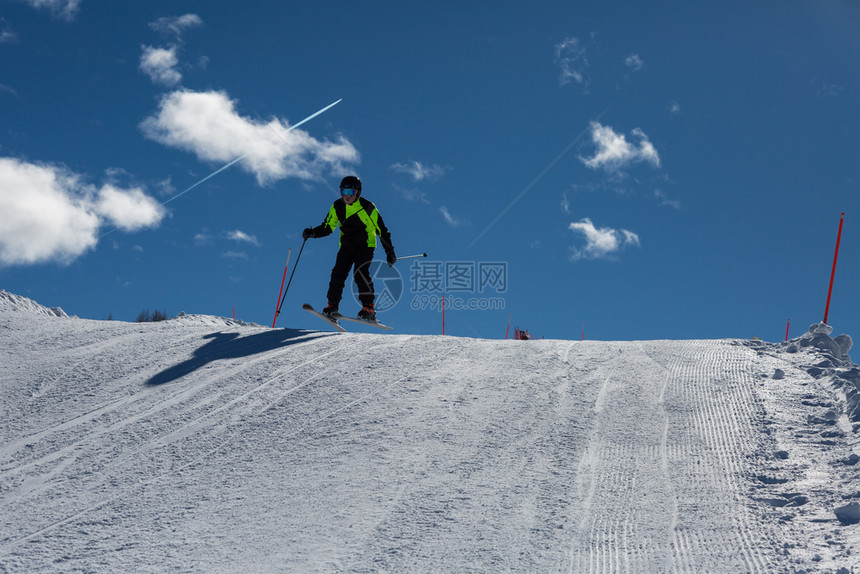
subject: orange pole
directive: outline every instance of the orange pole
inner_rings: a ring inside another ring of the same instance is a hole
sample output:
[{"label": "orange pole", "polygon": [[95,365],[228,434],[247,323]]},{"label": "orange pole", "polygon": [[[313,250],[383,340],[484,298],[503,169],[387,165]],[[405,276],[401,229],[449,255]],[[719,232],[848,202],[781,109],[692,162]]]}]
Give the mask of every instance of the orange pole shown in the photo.
[{"label": "orange pole", "polygon": [[286,262],[281,286],[279,292],[278,298],[278,302],[276,306],[276,312],[274,316],[273,321],[272,327],[274,330],[279,311],[280,303],[284,285],[286,279],[287,271],[288,266],[291,254],[291,247],[288,251],[288,257]]}]

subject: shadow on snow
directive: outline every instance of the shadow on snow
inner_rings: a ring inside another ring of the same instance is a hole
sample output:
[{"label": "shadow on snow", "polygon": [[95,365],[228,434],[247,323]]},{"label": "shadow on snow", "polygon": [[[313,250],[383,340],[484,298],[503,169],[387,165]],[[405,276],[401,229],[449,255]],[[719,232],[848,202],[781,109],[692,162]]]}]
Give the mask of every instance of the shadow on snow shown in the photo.
[{"label": "shadow on snow", "polygon": [[192,358],[171,367],[155,375],[147,381],[147,385],[160,385],[177,380],[217,360],[242,358],[292,345],[311,341],[318,338],[335,334],[313,331],[290,329],[277,329],[252,335],[240,337],[239,333],[227,333],[219,332],[206,335],[202,338],[211,340],[195,350]]}]

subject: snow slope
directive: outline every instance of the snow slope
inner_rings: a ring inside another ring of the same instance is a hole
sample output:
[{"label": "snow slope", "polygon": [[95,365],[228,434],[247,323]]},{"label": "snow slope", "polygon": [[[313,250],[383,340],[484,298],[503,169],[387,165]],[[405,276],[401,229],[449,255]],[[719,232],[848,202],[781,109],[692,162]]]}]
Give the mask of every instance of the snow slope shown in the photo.
[{"label": "snow slope", "polygon": [[849,338],[832,339],[826,325],[790,343],[770,344],[754,341],[506,341],[270,329],[203,315],[145,324],[83,320],[0,291],[0,571],[397,572],[850,572],[860,561],[860,482],[855,451],[859,371],[848,359]]}]

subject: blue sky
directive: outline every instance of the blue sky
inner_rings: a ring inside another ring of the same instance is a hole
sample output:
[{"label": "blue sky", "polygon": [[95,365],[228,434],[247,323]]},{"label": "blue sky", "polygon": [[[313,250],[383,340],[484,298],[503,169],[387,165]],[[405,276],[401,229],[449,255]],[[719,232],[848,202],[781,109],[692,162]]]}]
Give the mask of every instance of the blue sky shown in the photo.
[{"label": "blue sky", "polygon": [[[476,2],[409,3],[165,1],[2,0],[0,13],[0,287],[84,318],[133,320],[143,308],[231,316],[271,325],[288,249],[295,264],[303,228],[321,223],[342,176],[356,172],[364,183],[364,196],[378,204],[400,256],[428,253],[427,259],[397,263],[398,276],[377,279],[397,302],[379,315],[401,333],[434,334],[442,330],[437,298],[447,292],[446,333],[501,339],[509,322],[543,338],[577,338],[622,339],[757,337],[780,340],[790,317],[792,337],[823,316],[840,212],[847,212],[829,321],[837,331],[860,336],[860,161],[859,5],[855,2]],[[299,307],[304,301],[322,307],[338,242],[333,237],[307,241],[277,325],[323,328]],[[339,99],[340,103],[294,130],[289,127]],[[196,183],[243,155],[245,159],[192,189]],[[355,313],[359,305],[347,294],[342,311]]]}]

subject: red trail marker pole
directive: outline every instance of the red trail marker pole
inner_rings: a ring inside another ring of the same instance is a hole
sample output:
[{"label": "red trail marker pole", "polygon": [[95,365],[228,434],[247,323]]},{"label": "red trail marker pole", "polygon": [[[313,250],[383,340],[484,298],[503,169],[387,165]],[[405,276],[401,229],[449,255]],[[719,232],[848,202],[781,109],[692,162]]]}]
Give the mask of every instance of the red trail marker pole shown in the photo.
[{"label": "red trail marker pole", "polygon": [[509,319],[507,324],[505,340],[507,340],[509,335],[509,331],[511,316],[509,313]]},{"label": "red trail marker pole", "polygon": [[785,337],[785,341],[788,341],[789,330],[790,324],[790,317],[787,322],[786,332]]},{"label": "red trail marker pole", "polygon": [[830,304],[837,262],[844,219],[844,213],[843,211],[840,218],[835,251],[831,275],[827,298],[826,306],[824,316],[823,323],[827,325]]},{"label": "red trail marker pole", "polygon": [[273,321],[272,327],[274,330],[278,314],[278,311],[285,281],[286,280],[287,270],[291,254],[291,247],[288,251],[288,256],[284,271],[283,277],[278,297],[278,301],[276,304],[276,312],[274,316]]}]

